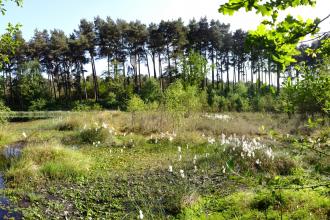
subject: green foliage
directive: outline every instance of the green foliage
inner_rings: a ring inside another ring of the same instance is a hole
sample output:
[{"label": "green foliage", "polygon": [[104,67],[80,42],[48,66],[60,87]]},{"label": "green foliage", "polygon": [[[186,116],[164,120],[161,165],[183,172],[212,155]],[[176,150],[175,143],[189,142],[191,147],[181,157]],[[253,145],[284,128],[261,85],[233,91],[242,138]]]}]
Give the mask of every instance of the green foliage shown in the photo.
[{"label": "green foliage", "polygon": [[31,103],[28,109],[30,111],[39,111],[46,110],[47,106],[47,101],[45,99],[41,98],[31,101]]},{"label": "green foliage", "polygon": [[80,142],[81,143],[86,144],[90,144],[97,145],[104,144],[107,139],[109,136],[109,132],[105,129],[102,127],[93,127],[91,128],[87,128],[78,133],[78,139]]},{"label": "green foliage", "polygon": [[262,96],[257,95],[253,97],[251,101],[252,107],[253,110],[257,112],[275,112],[276,108],[277,102],[274,97],[274,96],[270,94],[266,94],[268,95]]},{"label": "green foliage", "polygon": [[270,1],[264,1],[254,0],[250,1],[240,0],[229,0],[228,2],[220,6],[219,11],[220,13],[232,15],[241,8],[243,8],[247,11],[255,10],[263,16],[267,16],[271,18],[262,22],[255,31],[250,31],[248,37],[247,44],[254,45],[259,45],[263,47],[276,63],[280,64],[283,69],[291,63],[296,61],[293,57],[299,53],[296,48],[299,41],[307,35],[316,33],[318,30],[319,19],[312,20],[308,18],[305,22],[301,17],[295,18],[289,14],[282,22],[277,20],[279,11],[294,7],[303,6],[314,5],[317,0],[292,0]]},{"label": "green foliage", "polygon": [[[21,25],[16,25],[8,24],[7,28],[6,29],[6,33],[2,35],[0,35],[0,67],[2,67],[4,63],[9,63],[9,59],[10,55],[14,55],[15,53],[16,48],[18,48],[19,44],[19,42],[13,38],[19,31],[19,27],[20,29]],[[5,0],[0,0],[0,10],[3,16],[6,12],[5,5],[3,2]],[[23,0],[10,0],[17,4],[17,6],[21,6],[23,2]]]},{"label": "green foliage", "polygon": [[86,100],[82,101],[76,101],[73,103],[73,107],[72,110],[75,111],[98,111],[102,110],[102,106],[100,104],[96,103],[92,100]]},{"label": "green foliage", "polygon": [[193,51],[189,53],[188,57],[181,57],[181,61],[180,66],[182,70],[181,75],[182,82],[185,87],[190,85],[191,86],[200,86],[205,78],[208,71],[207,64],[207,60],[202,56],[198,53]]},{"label": "green foliage", "polygon": [[133,95],[133,85],[124,86],[122,85],[122,81],[118,80],[111,80],[110,82],[106,81],[101,81],[100,85],[104,88],[103,91],[100,92],[100,97],[104,99],[103,100],[102,103],[105,108],[116,109],[127,110],[127,105],[129,100]]},{"label": "green foliage", "polygon": [[228,96],[228,109],[231,111],[237,111],[239,112],[244,111],[248,111],[250,108],[248,99],[241,96],[241,94],[237,93],[229,93]]},{"label": "green foliage", "polygon": [[280,111],[284,111],[286,113],[290,116],[290,115],[294,114],[295,110],[295,104],[294,100],[296,99],[294,98],[295,92],[295,87],[292,83],[291,78],[288,78],[284,84],[280,96],[280,101],[279,108]]},{"label": "green foliage", "polygon": [[285,84],[281,93],[281,101],[282,107],[284,111],[291,114],[297,111],[300,113],[308,113],[313,114],[319,112],[319,113],[328,114],[330,113],[329,108],[330,98],[330,94],[329,90],[330,86],[330,79],[329,70],[325,70],[321,69],[319,73],[305,69],[305,70],[300,80],[293,84],[290,78],[287,79]]},{"label": "green foliage", "polygon": [[31,147],[24,149],[22,156],[17,160],[12,161],[11,167],[6,174],[6,178],[13,179],[14,182],[19,183],[30,180],[34,180],[42,178],[47,178],[63,180],[74,179],[83,176],[87,174],[91,166],[91,158],[77,151],[60,146],[39,146],[37,147]]},{"label": "green foliage", "polygon": [[216,110],[223,111],[228,111],[229,109],[228,110],[229,103],[228,98],[227,100],[224,96],[220,96],[218,95],[214,97],[214,101],[213,106],[214,108],[215,106]]},{"label": "green foliage", "polygon": [[127,110],[130,112],[134,113],[137,112],[144,111],[146,108],[146,106],[144,102],[139,96],[135,95],[133,95],[133,96],[128,102]]},{"label": "green foliage", "polygon": [[11,112],[9,111],[11,111],[9,107],[5,106],[5,104],[1,101],[3,100],[0,100],[0,124],[4,123],[8,120],[7,119],[5,116],[1,115],[1,113]]},{"label": "green foliage", "polygon": [[[326,219],[329,200],[326,196],[321,195],[317,192],[311,190],[297,191],[291,191],[287,190],[279,191],[273,191],[261,190],[263,191],[251,192],[239,192],[223,198],[211,197],[202,199],[191,207],[185,209],[180,219],[233,219],[237,218],[242,219],[280,219],[282,215],[282,219]],[[315,207],[319,207],[316,210]]]},{"label": "green foliage", "polygon": [[240,9],[243,8],[247,11],[257,10],[256,11],[256,12],[262,14],[262,16],[268,16],[272,15],[272,17],[276,18],[277,16],[278,10],[284,10],[291,7],[296,7],[304,5],[307,6],[314,6],[316,2],[316,0],[292,0],[270,1],[265,1],[253,0],[246,2],[248,1],[240,0],[229,0],[228,2],[220,6],[219,11],[220,13],[232,15]]},{"label": "green foliage", "polygon": [[177,80],[177,81],[170,85],[165,92],[165,105],[167,110],[173,114],[180,117],[186,116],[194,112],[201,110],[203,102],[201,100],[203,97],[206,103],[206,94],[200,93],[196,86],[187,86],[185,89],[184,87],[181,80]]},{"label": "green foliage", "polygon": [[156,101],[160,101],[162,95],[159,83],[156,79],[150,78],[144,84],[141,89],[141,98],[147,103],[152,103]]},{"label": "green foliage", "polygon": [[18,77],[17,81],[15,82],[14,87],[20,98],[21,105],[23,109],[27,109],[31,106],[32,110],[38,110],[39,107],[44,109],[45,105],[45,100],[47,100],[49,96],[49,89],[46,81],[43,77],[41,73],[40,66],[39,62],[35,61],[30,61],[32,62],[25,63],[18,68],[20,68],[19,72],[21,73]]}]

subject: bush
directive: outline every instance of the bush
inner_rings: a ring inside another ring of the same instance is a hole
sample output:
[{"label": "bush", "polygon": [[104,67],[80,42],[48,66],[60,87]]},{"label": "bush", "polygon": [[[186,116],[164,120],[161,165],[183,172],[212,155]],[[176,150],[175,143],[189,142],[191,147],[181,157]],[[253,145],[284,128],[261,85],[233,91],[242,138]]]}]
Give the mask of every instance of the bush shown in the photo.
[{"label": "bush", "polygon": [[141,97],[144,101],[146,103],[152,103],[156,101],[158,101],[159,102],[162,96],[162,95],[159,83],[154,79],[153,78],[149,78],[142,87],[141,90]]},{"label": "bush", "polygon": [[[7,113],[11,112],[10,108],[6,106],[5,105],[0,99],[0,113]],[[5,116],[0,115],[0,124],[7,122],[7,119],[9,119]]]},{"label": "bush", "polygon": [[287,79],[281,92],[281,105],[282,109],[290,115],[294,112],[316,114],[314,113],[330,114],[330,77],[329,70],[327,70],[325,66],[317,71],[315,70],[312,71],[307,68],[302,67],[303,73],[300,80],[293,84],[290,77]]},{"label": "bush", "polygon": [[94,101],[92,100],[86,100],[84,101],[75,101],[73,105],[73,109],[71,110],[76,111],[98,111],[102,110],[102,106]]},{"label": "bush", "polygon": [[241,83],[238,83],[236,84],[234,89],[235,93],[240,95],[242,97],[247,97],[248,93],[248,88],[245,84],[240,82]]},{"label": "bush", "polygon": [[101,127],[98,127],[94,128],[88,128],[83,130],[79,133],[78,137],[81,143],[86,144],[91,144],[104,143],[108,137],[109,135],[109,133],[105,128]]},{"label": "bush", "polygon": [[214,106],[217,110],[222,111],[228,111],[228,109],[229,101],[223,96],[215,96],[214,99],[213,108]]},{"label": "bush", "polygon": [[207,100],[206,99],[206,93],[200,93],[196,86],[187,86],[185,89],[184,87],[180,80],[177,80],[177,81],[170,85],[165,92],[165,103],[166,109],[174,115],[179,116],[189,116],[192,112],[196,112],[202,109],[203,103],[204,105]]},{"label": "bush", "polygon": [[45,99],[41,98],[39,98],[39,99],[31,101],[31,103],[28,109],[30,111],[39,111],[46,110],[47,105],[47,101]]},{"label": "bush", "polygon": [[229,106],[229,110],[232,111],[236,111],[240,112],[245,111],[249,111],[250,109],[250,107],[248,99],[241,96],[240,94],[236,93],[230,93],[228,96],[229,103],[228,101]]},{"label": "bush", "polygon": [[133,96],[128,102],[127,110],[130,112],[134,113],[137,112],[145,110],[146,108],[144,101],[138,96],[137,95],[133,95]]},{"label": "bush", "polygon": [[253,97],[252,102],[252,109],[257,112],[271,112],[275,111],[277,103],[276,102],[273,96],[268,94],[269,95],[261,96],[257,96]]}]

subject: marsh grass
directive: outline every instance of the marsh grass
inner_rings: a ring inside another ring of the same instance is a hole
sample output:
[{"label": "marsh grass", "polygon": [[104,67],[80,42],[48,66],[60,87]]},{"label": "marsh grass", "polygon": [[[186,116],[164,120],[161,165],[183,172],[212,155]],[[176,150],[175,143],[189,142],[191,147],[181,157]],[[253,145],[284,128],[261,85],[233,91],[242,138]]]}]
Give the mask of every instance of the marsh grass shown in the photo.
[{"label": "marsh grass", "polygon": [[[0,157],[8,188],[6,191],[27,219],[136,219],[141,209],[146,219],[265,219],[265,213],[269,219],[276,218],[282,213],[288,219],[304,219],[311,212],[311,219],[323,219],[328,209],[326,197],[328,191],[323,188],[319,191],[300,191],[295,193],[283,190],[282,206],[278,206],[278,199],[266,188],[277,186],[301,186],[305,184],[316,184],[324,178],[324,173],[311,173],[309,164],[317,165],[318,157],[315,153],[303,154],[297,141],[299,130],[287,136],[287,133],[303,124],[298,118],[287,119],[284,115],[253,113],[225,113],[232,119],[228,121],[205,118],[203,114],[192,114],[188,117],[181,118],[178,124],[173,117],[162,112],[150,112],[138,113],[133,124],[129,113],[115,112],[98,112],[73,114],[68,117],[20,123],[9,123],[3,130],[4,139],[0,143],[8,143],[22,139],[22,133],[33,134],[29,139],[28,144],[20,158],[9,161]],[[250,141],[254,138],[267,147],[255,151],[254,157],[249,157],[239,144],[221,144],[222,134],[242,139],[243,134]],[[273,148],[271,159],[265,150]],[[298,208],[294,208],[300,203],[310,203]],[[327,163],[327,158],[321,160],[323,165]],[[306,201],[309,195],[313,199]]]},{"label": "marsh grass", "polygon": [[185,209],[180,219],[220,219],[282,219],[327,219],[330,205],[330,201],[328,197],[312,190],[294,191],[285,190],[273,192],[265,190],[260,191],[250,191],[240,192],[221,198],[217,198],[211,197],[202,199],[197,203]]},{"label": "marsh grass", "polygon": [[11,161],[10,168],[6,173],[6,177],[13,182],[17,184],[21,184],[27,181],[31,181],[38,182],[39,179],[47,178],[65,180],[78,178],[78,177],[87,175],[92,165],[92,161],[90,157],[83,154],[75,150],[64,147],[60,145],[45,145],[43,146],[30,146],[24,149],[20,157]]},{"label": "marsh grass", "polygon": [[60,131],[72,131],[78,129],[82,127],[82,120],[80,120],[77,118],[67,118],[57,124],[57,128],[56,129]]}]

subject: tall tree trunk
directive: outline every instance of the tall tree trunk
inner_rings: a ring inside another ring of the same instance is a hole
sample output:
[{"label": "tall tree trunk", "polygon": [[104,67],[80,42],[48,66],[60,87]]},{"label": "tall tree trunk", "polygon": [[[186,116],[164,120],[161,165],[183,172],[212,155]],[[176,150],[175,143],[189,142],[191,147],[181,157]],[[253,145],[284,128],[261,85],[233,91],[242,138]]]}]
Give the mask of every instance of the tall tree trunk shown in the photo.
[{"label": "tall tree trunk", "polygon": [[[130,57],[131,65],[133,66],[134,76],[134,85],[135,91],[138,91],[138,77],[137,62],[137,55],[132,56]],[[132,62],[132,58],[134,59]]]},{"label": "tall tree trunk", "polygon": [[227,86],[228,92],[230,88],[228,87],[230,87],[229,74],[229,57],[227,53],[226,67],[227,77]]},{"label": "tall tree trunk", "polygon": [[255,62],[251,61],[251,68],[250,66],[251,72],[251,82],[253,86],[254,80],[254,76],[253,78],[254,72],[254,63]]},{"label": "tall tree trunk", "polygon": [[91,61],[92,69],[93,80],[94,88],[94,95],[95,101],[98,101],[99,97],[98,84],[96,70],[94,57],[92,52],[90,52]]},{"label": "tall tree trunk", "polygon": [[7,72],[3,71],[3,76],[4,80],[3,85],[3,91],[4,97],[6,100],[6,73]]},{"label": "tall tree trunk", "polygon": [[223,68],[223,62],[222,61],[224,60],[222,60],[220,66],[221,81],[221,90],[223,93],[224,89],[224,84],[223,71],[224,73]]},{"label": "tall tree trunk", "polygon": [[271,85],[271,61],[272,60],[268,59],[268,76],[269,80],[268,78],[268,84],[270,88]]},{"label": "tall tree trunk", "polygon": [[160,85],[161,90],[162,92],[164,88],[163,87],[163,79],[162,68],[161,55],[162,54],[158,53],[158,59],[159,67],[159,71]]},{"label": "tall tree trunk", "polygon": [[280,64],[277,64],[277,93],[279,96],[280,90],[280,70],[281,72],[280,68]]},{"label": "tall tree trunk", "polygon": [[258,86],[257,89],[258,87],[258,92],[260,92],[261,84],[261,80],[260,76],[261,72],[260,64],[260,60],[258,60],[258,68],[257,66],[258,70],[257,68],[258,74]]},{"label": "tall tree trunk", "polygon": [[122,62],[123,70],[123,74],[124,82],[123,83],[125,89],[126,87],[126,72],[125,65],[125,61]]},{"label": "tall tree trunk", "polygon": [[213,47],[211,53],[212,67],[212,88],[214,88],[215,80],[215,65],[214,58],[214,54]]},{"label": "tall tree trunk", "polygon": [[10,70],[10,68],[8,72],[9,72],[9,85],[10,99],[10,104],[13,104],[13,91],[12,78],[12,74]]},{"label": "tall tree trunk", "polygon": [[83,65],[84,64],[80,63],[80,70],[82,75],[83,81],[84,98],[87,100],[88,99],[87,88],[86,79],[84,73]]},{"label": "tall tree trunk", "polygon": [[147,53],[145,54],[146,58],[146,62],[148,74],[148,78],[150,79],[151,75],[150,74],[150,70],[148,57]]},{"label": "tall tree trunk", "polygon": [[48,87],[49,87],[48,90],[49,88],[49,93],[52,97],[52,83],[51,74],[47,69],[47,73],[48,83],[49,84]]},{"label": "tall tree trunk", "polygon": [[117,57],[114,61],[114,79],[117,80],[118,80],[119,77],[117,76],[119,75],[118,72],[118,64]]},{"label": "tall tree trunk", "polygon": [[234,59],[233,68],[233,78],[232,87],[234,91],[234,87],[236,83],[236,62]]},{"label": "tall tree trunk", "polygon": [[139,81],[138,88],[138,92],[140,93],[142,85],[141,87],[142,84],[141,77],[141,66],[140,68],[141,65],[140,54],[138,54],[138,77]]},{"label": "tall tree trunk", "polygon": [[170,53],[169,46],[167,43],[166,47],[167,59],[168,57],[167,61],[168,59],[168,70],[169,80],[171,83],[172,77],[171,69],[170,64],[171,66],[170,59]]},{"label": "tall tree trunk", "polygon": [[156,80],[157,76],[156,71],[155,56],[155,53],[152,53],[152,59],[153,65],[154,77]]},{"label": "tall tree trunk", "polygon": [[109,54],[107,57],[107,69],[109,79],[111,74],[110,73],[110,72],[111,58]]},{"label": "tall tree trunk", "polygon": [[241,79],[241,65],[239,61],[238,63],[238,67],[237,65],[238,71],[238,83],[240,83]]},{"label": "tall tree trunk", "polygon": [[54,74],[51,74],[52,87],[53,89],[54,97],[55,101],[57,99],[56,90],[55,80],[54,77],[55,79]]}]

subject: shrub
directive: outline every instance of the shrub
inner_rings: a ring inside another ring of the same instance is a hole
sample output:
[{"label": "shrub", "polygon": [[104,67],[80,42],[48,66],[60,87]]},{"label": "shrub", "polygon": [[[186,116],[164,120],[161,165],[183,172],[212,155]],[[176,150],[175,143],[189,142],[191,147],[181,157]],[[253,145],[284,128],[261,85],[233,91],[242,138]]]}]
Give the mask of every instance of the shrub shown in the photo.
[{"label": "shrub", "polygon": [[116,94],[112,92],[109,92],[105,100],[105,103],[106,107],[113,108],[119,107],[118,106],[118,104],[116,98]]},{"label": "shrub", "polygon": [[105,128],[101,127],[98,127],[94,128],[88,128],[83,130],[78,134],[78,138],[80,142],[84,144],[88,144],[103,143],[105,142],[109,135],[109,133]]},{"label": "shrub", "polygon": [[47,101],[45,99],[41,98],[39,98],[39,99],[31,101],[31,103],[28,109],[30,111],[41,111],[46,109],[47,105]]},{"label": "shrub", "polygon": [[263,112],[271,112],[275,111],[276,103],[273,96],[268,94],[269,95],[261,96],[257,96],[253,97],[252,102],[252,108],[254,111]]},{"label": "shrub", "polygon": [[241,83],[238,83],[236,84],[234,89],[235,93],[239,94],[242,97],[247,97],[248,93],[248,88],[245,84],[240,82]]},{"label": "shrub", "polygon": [[138,96],[137,95],[133,95],[133,96],[128,102],[127,110],[130,112],[134,113],[137,112],[145,110],[146,108],[144,101]]},{"label": "shrub", "polygon": [[[179,116],[188,116],[193,112],[199,111],[205,103],[206,101],[206,93],[200,93],[197,88],[196,86],[187,86],[185,89],[184,87],[180,80],[177,80],[177,81],[170,85],[166,91],[165,92],[165,103],[166,109],[174,115]],[[203,99],[204,101],[201,100]]]},{"label": "shrub", "polygon": [[[3,102],[0,100],[0,114],[3,113],[9,113],[11,111],[9,107],[5,106]],[[8,119],[6,116],[0,115],[0,124],[7,122],[7,118]]]},{"label": "shrub", "polygon": [[288,157],[282,156],[278,156],[274,161],[274,166],[276,170],[277,173],[281,175],[288,175],[292,174],[293,169],[297,167],[295,161],[292,159]]},{"label": "shrub", "polygon": [[242,112],[243,111],[248,111],[250,110],[250,106],[248,101],[247,98],[242,97],[240,94],[236,93],[230,93],[228,96],[228,98],[229,110],[234,111]]},{"label": "shrub", "polygon": [[92,100],[89,100],[85,101],[75,101],[73,105],[73,109],[71,110],[76,111],[97,111],[102,110],[102,106],[100,104],[96,103]]},{"label": "shrub", "polygon": [[281,92],[281,105],[282,109],[290,115],[296,111],[300,113],[309,113],[314,114],[318,112],[325,114],[330,114],[330,80],[329,69],[328,71],[325,63],[325,66],[321,68],[317,71],[315,70],[311,71],[309,68],[301,67],[302,72],[301,79],[294,84],[292,83],[291,78],[288,78],[284,84],[283,88]]},{"label": "shrub", "polygon": [[222,111],[228,111],[228,109],[229,101],[223,96],[215,96],[214,99],[213,108],[214,106],[217,110]]},{"label": "shrub", "polygon": [[162,96],[162,95],[159,83],[154,79],[153,78],[149,78],[142,87],[141,90],[141,98],[147,103],[152,103],[156,101],[158,101],[159,102]]}]

